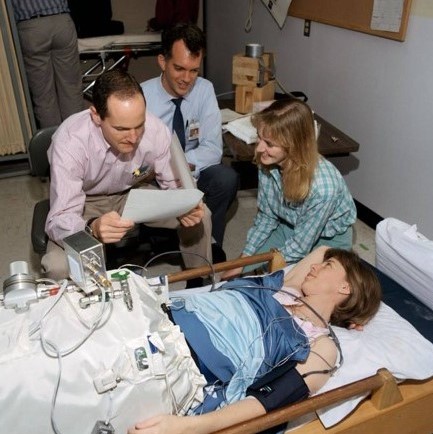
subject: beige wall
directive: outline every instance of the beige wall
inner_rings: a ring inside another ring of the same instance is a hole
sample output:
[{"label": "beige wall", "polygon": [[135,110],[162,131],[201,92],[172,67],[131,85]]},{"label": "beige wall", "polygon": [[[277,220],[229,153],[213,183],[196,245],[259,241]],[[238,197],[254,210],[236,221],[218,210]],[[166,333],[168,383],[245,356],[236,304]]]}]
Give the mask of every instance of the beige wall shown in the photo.
[{"label": "beige wall", "polygon": [[147,26],[147,21],[154,16],[154,13],[156,0],[112,0],[113,19],[123,21],[125,26],[125,33],[140,33],[145,31]]},{"label": "beige wall", "polygon": [[433,18],[433,4],[432,0],[413,0],[412,7],[412,14],[415,15]]}]

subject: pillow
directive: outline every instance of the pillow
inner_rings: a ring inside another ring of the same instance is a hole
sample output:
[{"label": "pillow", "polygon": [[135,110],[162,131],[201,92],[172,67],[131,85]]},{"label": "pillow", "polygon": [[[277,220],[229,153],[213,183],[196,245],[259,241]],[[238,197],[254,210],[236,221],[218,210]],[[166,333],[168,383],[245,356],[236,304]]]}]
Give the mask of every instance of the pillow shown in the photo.
[{"label": "pillow", "polygon": [[376,267],[381,271],[390,276],[428,307],[433,310],[433,242],[417,231],[417,226],[408,224],[394,218],[386,218],[379,223],[376,228]]},{"label": "pillow", "polygon": [[[349,330],[338,327],[333,327],[342,347],[344,362],[341,368],[335,373],[318,393],[324,392],[373,375],[381,368],[386,368],[399,380],[409,379],[418,380],[423,380],[433,376],[433,344],[422,336],[414,327],[386,304],[382,302],[378,312],[372,320],[365,326],[363,331]],[[327,428],[337,423],[353,410],[366,395],[347,400],[342,403],[322,409],[317,413],[323,425]]]}]

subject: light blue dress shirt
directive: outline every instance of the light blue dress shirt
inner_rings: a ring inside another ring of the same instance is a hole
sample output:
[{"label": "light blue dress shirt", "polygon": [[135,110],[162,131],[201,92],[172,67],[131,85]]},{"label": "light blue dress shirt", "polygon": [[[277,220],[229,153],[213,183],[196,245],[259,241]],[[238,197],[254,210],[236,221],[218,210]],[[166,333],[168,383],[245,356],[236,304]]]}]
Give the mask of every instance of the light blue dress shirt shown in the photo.
[{"label": "light blue dress shirt", "polygon": [[[195,166],[194,177],[198,178],[200,171],[221,162],[223,147],[221,121],[221,115],[212,83],[204,78],[198,77],[191,91],[185,96],[181,106],[182,113],[185,124],[186,142],[185,153],[187,162]],[[162,120],[171,130],[175,108],[175,104],[171,101],[174,97],[167,92],[162,85],[160,76],[141,83],[147,103],[147,109]]]}]

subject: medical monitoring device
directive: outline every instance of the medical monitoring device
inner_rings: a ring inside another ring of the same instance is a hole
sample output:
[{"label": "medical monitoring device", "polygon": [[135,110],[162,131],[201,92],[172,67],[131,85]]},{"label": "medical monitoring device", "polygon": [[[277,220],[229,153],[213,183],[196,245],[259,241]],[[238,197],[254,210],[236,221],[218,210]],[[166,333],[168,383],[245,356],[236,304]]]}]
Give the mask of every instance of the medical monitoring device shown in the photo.
[{"label": "medical monitoring device", "polygon": [[63,243],[68,262],[70,276],[73,281],[88,294],[97,291],[98,293],[98,284],[106,288],[111,287],[111,282],[108,280],[105,263],[105,258],[103,246],[99,241],[85,231],[80,231],[63,239]]}]

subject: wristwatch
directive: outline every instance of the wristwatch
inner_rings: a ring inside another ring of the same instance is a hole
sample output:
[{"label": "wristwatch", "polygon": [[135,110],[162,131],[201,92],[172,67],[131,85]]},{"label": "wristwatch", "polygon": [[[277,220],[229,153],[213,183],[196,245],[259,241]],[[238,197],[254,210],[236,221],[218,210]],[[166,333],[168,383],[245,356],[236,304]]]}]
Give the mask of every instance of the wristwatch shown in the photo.
[{"label": "wristwatch", "polygon": [[98,217],[93,217],[89,219],[88,219],[85,225],[85,231],[90,235],[96,237],[93,230],[92,231],[91,225],[97,218]]}]

